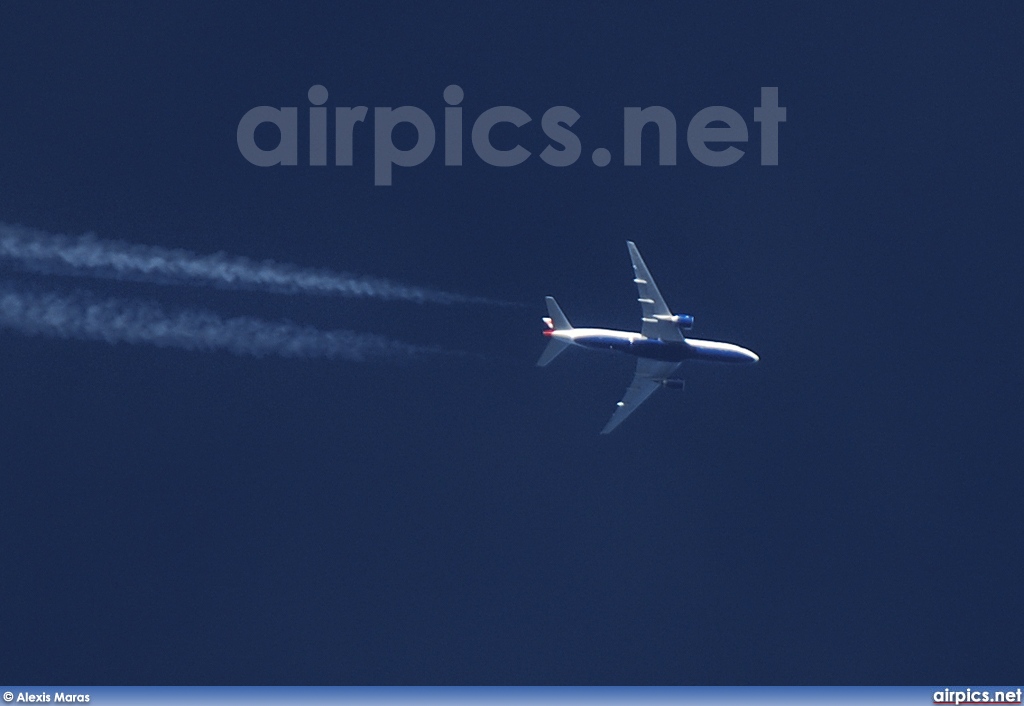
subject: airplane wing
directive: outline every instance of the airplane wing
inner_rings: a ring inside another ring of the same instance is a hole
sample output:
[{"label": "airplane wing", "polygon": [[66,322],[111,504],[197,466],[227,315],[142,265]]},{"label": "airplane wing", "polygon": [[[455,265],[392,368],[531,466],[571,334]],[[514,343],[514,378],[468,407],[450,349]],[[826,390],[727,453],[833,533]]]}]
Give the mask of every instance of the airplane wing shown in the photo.
[{"label": "airplane wing", "polygon": [[633,380],[612,416],[601,433],[608,434],[620,424],[652,394],[661,386],[663,381],[669,378],[679,366],[679,362],[665,362],[642,358],[638,358],[636,372]]},{"label": "airplane wing", "polygon": [[635,244],[631,241],[627,241],[628,247],[634,270],[634,281],[637,285],[639,295],[638,300],[642,307],[642,327],[641,332],[645,337],[670,341],[683,341],[684,337],[676,323],[661,319],[673,316],[656,285]]}]

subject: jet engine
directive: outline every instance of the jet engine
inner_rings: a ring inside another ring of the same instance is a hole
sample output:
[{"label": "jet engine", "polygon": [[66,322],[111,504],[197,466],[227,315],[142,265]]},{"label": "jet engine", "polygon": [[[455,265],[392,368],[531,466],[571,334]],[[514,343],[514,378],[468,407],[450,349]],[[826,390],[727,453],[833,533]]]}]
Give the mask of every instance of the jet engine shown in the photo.
[{"label": "jet engine", "polygon": [[694,318],[692,315],[684,314],[678,315],[654,315],[655,320],[674,323],[682,330],[688,330],[692,329],[694,322]]},{"label": "jet engine", "polygon": [[664,379],[660,381],[663,386],[670,389],[684,389],[685,385],[685,380],[681,379]]},{"label": "jet engine", "polygon": [[674,317],[679,328],[688,331],[692,329],[694,324],[694,316],[686,314],[682,314]]}]

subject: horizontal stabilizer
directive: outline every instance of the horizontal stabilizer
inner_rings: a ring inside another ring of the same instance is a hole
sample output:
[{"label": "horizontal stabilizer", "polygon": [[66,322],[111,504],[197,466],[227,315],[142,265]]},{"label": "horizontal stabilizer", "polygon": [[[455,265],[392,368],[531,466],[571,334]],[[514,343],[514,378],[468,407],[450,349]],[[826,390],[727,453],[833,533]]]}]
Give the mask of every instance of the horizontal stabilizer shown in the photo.
[{"label": "horizontal stabilizer", "polygon": [[552,338],[540,357],[537,363],[537,367],[543,367],[547,365],[572,344],[563,340]]}]

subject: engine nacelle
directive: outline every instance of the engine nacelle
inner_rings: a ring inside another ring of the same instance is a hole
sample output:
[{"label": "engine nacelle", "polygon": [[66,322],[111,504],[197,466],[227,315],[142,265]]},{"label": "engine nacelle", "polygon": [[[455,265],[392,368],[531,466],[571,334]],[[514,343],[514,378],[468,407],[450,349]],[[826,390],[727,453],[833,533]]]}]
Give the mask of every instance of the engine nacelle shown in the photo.
[{"label": "engine nacelle", "polygon": [[680,329],[688,331],[688,330],[692,329],[694,322],[694,316],[686,314],[681,314],[679,315],[655,315],[654,319],[676,324]]},{"label": "engine nacelle", "polygon": [[664,387],[672,389],[680,389],[680,390],[685,388],[685,380],[679,379],[662,379],[661,383]]},{"label": "engine nacelle", "polygon": [[687,331],[693,328],[694,322],[694,316],[686,314],[682,314],[674,317],[679,328]]}]

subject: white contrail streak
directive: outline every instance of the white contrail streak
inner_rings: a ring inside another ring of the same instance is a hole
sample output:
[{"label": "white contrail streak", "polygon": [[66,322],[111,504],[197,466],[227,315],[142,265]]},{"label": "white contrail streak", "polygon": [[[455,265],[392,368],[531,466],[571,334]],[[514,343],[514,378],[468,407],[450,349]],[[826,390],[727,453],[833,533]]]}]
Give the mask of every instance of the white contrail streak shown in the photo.
[{"label": "white contrail streak", "polygon": [[375,358],[393,359],[442,352],[436,349],[407,344],[376,335],[341,330],[325,331],[288,322],[272,322],[249,317],[224,318],[207,311],[186,311],[168,313],[155,303],[134,300],[98,299],[90,296],[22,291],[0,282],[0,327],[15,330],[24,334],[112,343],[144,344],[198,351],[226,351],[237,355],[303,358],[325,358],[359,361]]},{"label": "white contrail streak", "polygon": [[288,265],[267,260],[262,262],[225,254],[202,255],[185,250],[101,240],[91,234],[75,237],[56,235],[33,229],[0,223],[0,260],[13,261],[26,270],[43,274],[72,275],[159,284],[203,285],[235,290],[257,290],[281,293],[295,293],[449,304],[460,303],[495,304],[499,302],[395,283],[387,280]]}]

